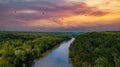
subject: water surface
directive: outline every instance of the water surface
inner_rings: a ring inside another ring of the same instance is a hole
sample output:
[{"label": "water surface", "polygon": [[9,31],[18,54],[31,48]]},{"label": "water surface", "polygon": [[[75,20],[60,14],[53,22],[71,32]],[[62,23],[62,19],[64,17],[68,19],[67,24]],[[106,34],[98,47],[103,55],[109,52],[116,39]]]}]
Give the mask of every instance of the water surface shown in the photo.
[{"label": "water surface", "polygon": [[72,65],[69,61],[69,57],[68,52],[69,50],[68,49],[70,45],[74,40],[74,38],[71,39],[71,40],[63,42],[64,43],[61,43],[59,47],[53,50],[45,56],[41,58],[34,61],[36,63],[32,66],[35,67],[72,67]]}]

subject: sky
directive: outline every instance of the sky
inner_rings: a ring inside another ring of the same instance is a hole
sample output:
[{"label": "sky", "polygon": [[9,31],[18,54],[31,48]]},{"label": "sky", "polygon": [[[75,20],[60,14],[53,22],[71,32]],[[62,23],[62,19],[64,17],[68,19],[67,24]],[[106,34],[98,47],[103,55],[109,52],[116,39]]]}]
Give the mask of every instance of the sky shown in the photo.
[{"label": "sky", "polygon": [[76,32],[101,31],[120,31],[120,0],[0,0],[0,30],[11,31],[34,31],[51,32]]}]

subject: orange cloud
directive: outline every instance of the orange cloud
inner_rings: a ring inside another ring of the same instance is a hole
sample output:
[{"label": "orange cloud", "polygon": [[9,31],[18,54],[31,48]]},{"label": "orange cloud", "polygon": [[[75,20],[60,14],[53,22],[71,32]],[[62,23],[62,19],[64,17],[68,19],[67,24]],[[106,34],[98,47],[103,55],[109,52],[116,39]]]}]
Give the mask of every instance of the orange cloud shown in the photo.
[{"label": "orange cloud", "polygon": [[120,12],[120,0],[98,0],[94,1],[94,0],[93,1],[87,0],[86,3],[90,6],[95,7],[102,10],[107,10],[111,12]]},{"label": "orange cloud", "polygon": [[100,24],[104,24],[102,25],[107,24],[115,24],[117,20],[117,23],[120,22],[119,20],[120,18],[120,13],[112,13],[114,14],[109,14],[102,16],[96,16],[98,17],[94,16],[91,16],[87,15],[89,16],[81,15],[76,15],[68,17],[65,17],[63,22],[63,20],[60,21],[65,25],[65,28],[73,27],[80,26],[95,26]]}]

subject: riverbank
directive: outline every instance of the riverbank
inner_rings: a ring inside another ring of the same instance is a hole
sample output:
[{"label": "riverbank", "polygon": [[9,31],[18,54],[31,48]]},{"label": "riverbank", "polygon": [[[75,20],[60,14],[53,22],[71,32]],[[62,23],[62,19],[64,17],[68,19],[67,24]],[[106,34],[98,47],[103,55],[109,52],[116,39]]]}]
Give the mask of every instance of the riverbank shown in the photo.
[{"label": "riverbank", "polygon": [[73,64],[69,63],[69,58],[68,54],[69,50],[68,49],[70,45],[70,43],[71,45],[74,40],[74,38],[70,39],[72,40],[65,41],[59,44],[59,46],[58,46],[45,55],[39,59],[36,59],[34,62],[36,63],[32,65],[34,66],[32,67],[72,67],[72,65]]}]

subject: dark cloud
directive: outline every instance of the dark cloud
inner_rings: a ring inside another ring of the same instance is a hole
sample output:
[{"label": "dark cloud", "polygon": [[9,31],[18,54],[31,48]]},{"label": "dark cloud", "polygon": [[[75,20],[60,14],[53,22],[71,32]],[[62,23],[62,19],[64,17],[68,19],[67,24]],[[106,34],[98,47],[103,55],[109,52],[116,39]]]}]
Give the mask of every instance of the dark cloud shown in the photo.
[{"label": "dark cloud", "polygon": [[109,14],[109,12],[104,11],[100,11],[96,10],[98,11],[94,11],[87,15],[98,16],[103,16],[107,14]]}]

